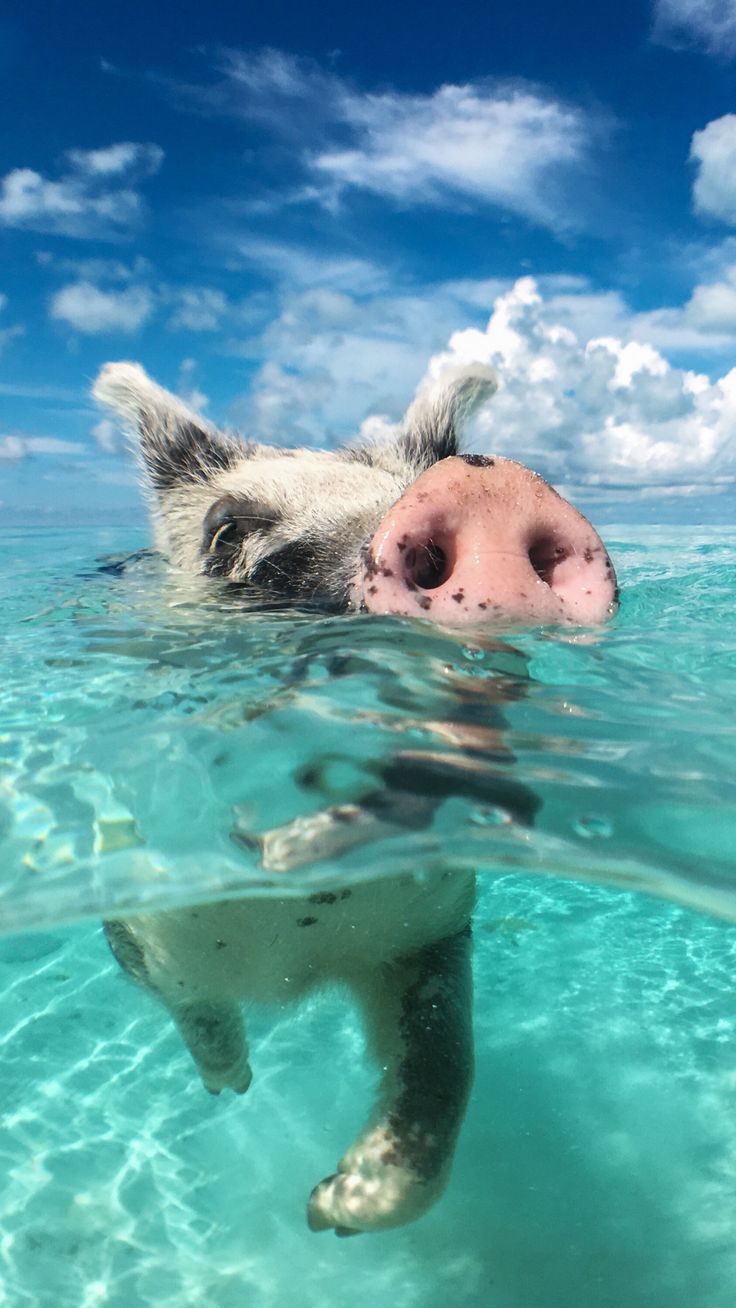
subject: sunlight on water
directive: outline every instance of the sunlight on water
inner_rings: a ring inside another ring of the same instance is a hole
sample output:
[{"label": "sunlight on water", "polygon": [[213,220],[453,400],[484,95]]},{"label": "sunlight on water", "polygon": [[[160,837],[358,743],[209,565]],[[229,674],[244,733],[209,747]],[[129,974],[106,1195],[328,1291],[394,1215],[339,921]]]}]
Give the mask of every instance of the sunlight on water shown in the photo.
[{"label": "sunlight on water", "polygon": [[[736,1272],[735,838],[736,530],[620,529],[606,533],[624,591],[621,615],[602,633],[514,632],[462,640],[410,622],[252,611],[242,596],[175,578],[149,553],[117,562],[145,542],[117,533],[6,534],[2,539],[3,678],[0,687],[0,914],[0,974],[3,1066],[0,1305],[213,1308],[397,1304],[397,1308],[731,1308]],[[303,1201],[358,1126],[372,1079],[351,1007],[337,994],[250,1021],[256,1079],[246,1099],[206,1096],[167,1017],[112,964],[96,919],[106,913],[228,896],[423,871],[436,865],[473,866],[481,873],[475,936],[478,1077],[451,1184],[437,1208],[411,1228],[343,1242],[305,1230]],[[326,852],[315,840],[305,861],[285,872],[268,863],[268,834],[338,803],[371,804],[388,789],[397,798],[392,827],[367,844]]]},{"label": "sunlight on water", "polygon": [[464,640],[406,620],[254,612],[233,589],[183,580],[146,552],[124,564],[94,562],[125,540],[72,533],[7,537],[3,606],[5,672],[0,690],[1,846],[6,870],[0,907],[4,926],[34,927],[140,904],[153,906],[274,885],[283,893],[285,880],[262,866],[252,838],[337,802],[357,802],[389,785],[433,796],[431,811],[364,850],[335,859],[318,847],[288,878],[293,890],[339,876],[379,876],[449,858],[492,875],[511,868],[578,876],[642,888],[732,918],[736,917],[734,728],[732,707],[736,688],[736,532],[724,530],[701,542],[692,533],[650,530],[642,545],[611,542],[624,592],[623,611],[608,630],[586,633],[543,631]]}]

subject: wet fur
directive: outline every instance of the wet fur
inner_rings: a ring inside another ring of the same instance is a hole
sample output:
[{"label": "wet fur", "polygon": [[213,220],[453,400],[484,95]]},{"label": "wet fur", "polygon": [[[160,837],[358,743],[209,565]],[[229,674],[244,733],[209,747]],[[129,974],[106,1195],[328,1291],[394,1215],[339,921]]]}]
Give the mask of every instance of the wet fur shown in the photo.
[{"label": "wet fur", "polygon": [[[340,1235],[397,1226],[414,1219],[435,1202],[447,1180],[472,1078],[470,926],[474,889],[471,875],[438,872],[422,883],[406,877],[296,898],[241,900],[107,922],[108,942],[122,967],[169,1010],[210,1092],[247,1090],[252,1076],[240,1004],[246,999],[281,1003],[334,980],[350,987],[363,1014],[370,1051],[382,1071],[375,1103],[364,1127],[334,1172],[317,1185],[310,1198],[307,1217],[313,1230],[332,1228]],[[325,452],[275,449],[216,432],[133,364],[110,364],[102,372],[93,392],[121,421],[135,441],[153,513],[157,546],[181,567],[335,610],[349,608],[351,579],[383,515],[423,470],[458,450],[458,426],[469,410],[496,387],[492,372],[480,367],[456,371],[413,403],[392,439]],[[382,803],[328,809],[267,834],[259,843],[264,865],[280,871],[399,830],[404,821],[427,822],[434,807],[420,787],[417,794],[390,792]]]}]

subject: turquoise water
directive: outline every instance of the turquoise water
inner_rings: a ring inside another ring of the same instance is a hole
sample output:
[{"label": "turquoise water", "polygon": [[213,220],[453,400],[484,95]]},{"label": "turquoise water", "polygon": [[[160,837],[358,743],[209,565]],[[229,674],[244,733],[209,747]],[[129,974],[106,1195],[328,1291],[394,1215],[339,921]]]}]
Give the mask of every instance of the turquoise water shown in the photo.
[{"label": "turquoise water", "polygon": [[[143,535],[114,530],[7,532],[0,538],[4,664],[0,695],[0,972],[2,1062],[0,1304],[229,1308],[242,1305],[482,1305],[491,1308],[731,1308],[736,1277],[736,1026],[732,988],[736,953],[736,726],[736,529],[607,529],[624,593],[621,614],[603,633],[513,632],[461,640],[409,622],[255,611],[243,596],[176,577],[147,552]],[[372,1078],[350,1006],[336,994],[250,1020],[255,1079],[246,1099],[206,1096],[168,1019],[113,966],[97,923],[103,913],[284,889],[284,875],[262,867],[251,838],[340,801],[357,802],[409,772],[435,789],[434,817],[365,847],[313,859],[287,873],[294,890],[448,864],[478,868],[480,891],[475,933],[477,1080],[450,1187],[435,1210],[407,1229],[345,1242],[307,1232],[302,1209],[312,1184],[329,1170],[363,1115]],[[510,793],[540,803],[532,826],[520,819]]]}]

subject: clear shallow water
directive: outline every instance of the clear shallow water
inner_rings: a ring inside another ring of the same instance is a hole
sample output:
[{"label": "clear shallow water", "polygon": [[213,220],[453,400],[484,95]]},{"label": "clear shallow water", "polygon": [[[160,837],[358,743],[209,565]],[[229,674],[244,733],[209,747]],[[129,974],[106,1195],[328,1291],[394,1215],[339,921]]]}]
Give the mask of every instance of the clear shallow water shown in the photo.
[{"label": "clear shallow water", "polygon": [[[31,928],[141,905],[154,906],[286,883],[262,868],[247,839],[339,801],[359,801],[387,781],[435,793],[433,821],[335,859],[317,858],[288,874],[294,890],[337,876],[378,876],[448,857],[493,876],[509,868],[578,876],[643,888],[734,919],[736,915],[736,726],[736,531],[650,530],[633,544],[613,528],[606,535],[623,583],[623,610],[611,627],[598,633],[512,632],[493,640],[459,639],[403,620],[255,612],[230,588],[182,580],[149,554],[119,569],[114,561],[144,540],[115,532],[6,533],[0,542],[4,668],[0,692],[0,850],[5,868],[0,896],[0,928]],[[525,797],[542,802],[532,827],[516,820]]]},{"label": "clear shallow water", "polygon": [[[97,560],[144,545],[143,538],[108,532],[7,533],[0,539],[4,661],[0,700],[0,911],[7,938],[0,940],[3,1058],[1,1304],[209,1306],[392,1302],[410,1308],[452,1303],[500,1308],[732,1306],[736,1260],[735,830],[736,530],[607,530],[625,595],[620,618],[600,634],[507,633],[494,642],[456,639],[404,622],[248,613],[240,599],[171,578],[154,557],[99,572]],[[450,1189],[434,1213],[406,1230],[344,1242],[306,1232],[302,1206],[312,1184],[330,1168],[363,1113],[371,1077],[352,1012],[336,996],[251,1024],[256,1079],[246,1101],[205,1096],[168,1021],[110,962],[96,920],[102,913],[269,889],[422,869],[438,860],[471,865],[481,872],[475,946],[479,1074]],[[280,873],[263,868],[249,838],[335,802],[362,800],[396,777],[437,797],[433,818],[373,844]],[[532,825],[522,819],[530,799],[541,802]],[[657,900],[609,886],[652,890]]]}]

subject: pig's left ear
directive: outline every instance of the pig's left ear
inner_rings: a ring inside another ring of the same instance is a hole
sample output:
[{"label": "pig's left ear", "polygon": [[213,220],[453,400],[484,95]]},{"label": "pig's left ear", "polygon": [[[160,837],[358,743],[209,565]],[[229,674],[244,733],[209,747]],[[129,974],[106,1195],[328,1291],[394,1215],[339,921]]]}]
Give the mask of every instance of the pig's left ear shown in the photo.
[{"label": "pig's left ear", "polygon": [[204,420],[188,409],[181,400],[152,381],[138,364],[121,362],[104,365],[93,387],[93,397],[113,412],[136,442],[151,486],[161,494],[183,483],[207,483],[218,473],[228,469],[243,457],[243,447],[239,441],[218,433]]}]

